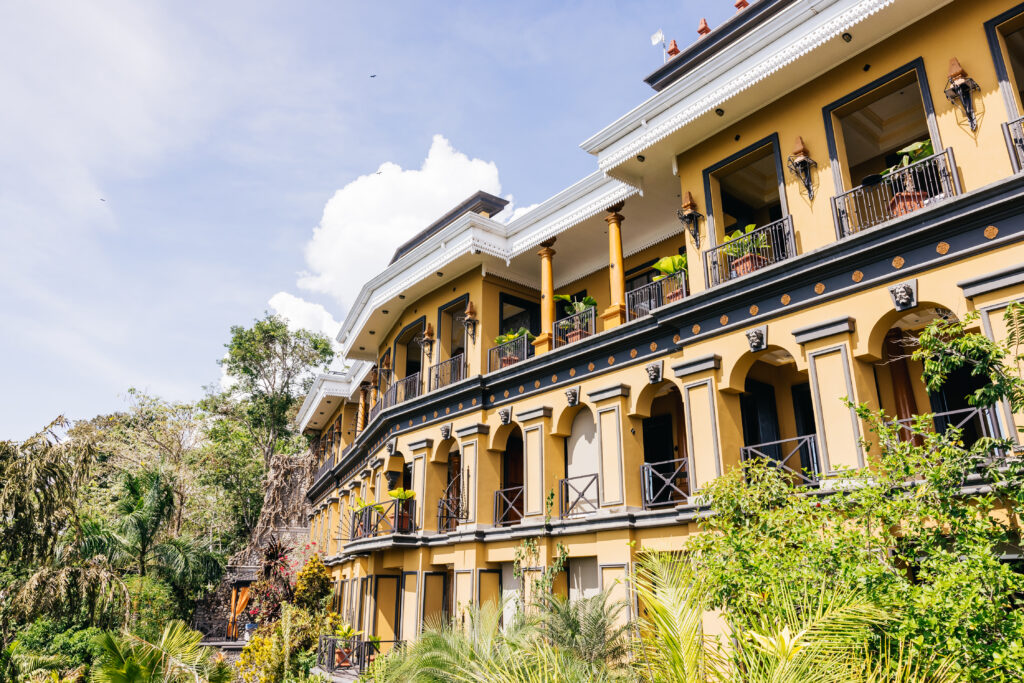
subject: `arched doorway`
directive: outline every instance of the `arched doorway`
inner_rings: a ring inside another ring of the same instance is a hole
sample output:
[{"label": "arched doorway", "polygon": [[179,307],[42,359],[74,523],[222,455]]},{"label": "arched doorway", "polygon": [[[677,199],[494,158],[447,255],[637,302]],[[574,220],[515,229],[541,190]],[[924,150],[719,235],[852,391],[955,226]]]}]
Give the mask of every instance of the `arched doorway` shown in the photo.
[{"label": "arched doorway", "polygon": [[560,516],[565,517],[589,513],[597,510],[599,506],[599,497],[600,447],[594,415],[588,407],[582,406],[573,419],[570,435],[566,441],[565,469],[566,477],[560,481],[559,492]]},{"label": "arched doorway", "polygon": [[934,391],[929,391],[924,382],[922,362],[912,358],[921,330],[936,320],[952,318],[954,314],[947,309],[929,306],[920,306],[907,312],[893,323],[885,337],[883,362],[876,366],[876,379],[881,406],[887,415],[895,417],[895,423],[901,426],[900,436],[903,440],[913,438],[911,426],[915,416],[927,413],[933,414],[934,429],[944,431],[949,425],[961,428],[963,442],[968,448],[983,436],[998,438],[1000,434],[997,417],[993,409],[971,406],[968,399],[975,391],[988,383],[987,378],[972,376],[968,367],[950,373],[944,385]]},{"label": "arched doorway", "polygon": [[523,435],[521,430],[517,425],[507,438],[505,448],[501,457],[501,489],[495,492],[494,519],[495,525],[505,525],[517,523],[521,520],[523,515],[524,496]]},{"label": "arched doorway", "polygon": [[648,509],[678,505],[687,502],[690,494],[689,473],[682,397],[677,387],[666,381],[655,396],[651,404],[650,416],[642,419],[642,431],[644,455],[644,464],[641,470],[644,508]]},{"label": "arched doorway", "polygon": [[744,446],[741,451],[742,459],[761,459],[791,475],[795,484],[817,484],[821,473],[816,431],[815,414],[807,372],[798,370],[793,356],[783,348],[770,348],[758,353],[746,376],[740,400]]}]

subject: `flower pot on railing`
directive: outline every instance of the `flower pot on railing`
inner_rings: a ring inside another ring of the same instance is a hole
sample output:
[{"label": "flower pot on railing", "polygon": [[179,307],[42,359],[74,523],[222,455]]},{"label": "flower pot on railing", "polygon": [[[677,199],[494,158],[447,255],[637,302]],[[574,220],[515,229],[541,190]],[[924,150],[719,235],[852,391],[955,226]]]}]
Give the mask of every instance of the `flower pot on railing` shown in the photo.
[{"label": "flower pot on railing", "polygon": [[667,302],[676,302],[682,300],[684,297],[684,290],[681,288],[668,291],[665,296]]},{"label": "flower pot on railing", "polygon": [[896,216],[904,215],[923,208],[928,197],[927,193],[915,191],[903,191],[895,194],[889,203],[889,210],[891,215]]},{"label": "flower pot on railing", "polygon": [[520,361],[520,357],[518,355],[510,354],[500,358],[500,367],[505,368],[514,365]]},{"label": "flower pot on railing", "polygon": [[571,343],[576,342],[582,340],[585,336],[585,331],[579,328],[575,328],[567,332],[565,336],[567,343]]},{"label": "flower pot on railing", "polygon": [[415,495],[415,491],[397,488],[389,491],[389,495],[395,499],[394,508],[394,521],[395,531],[399,533],[411,533],[414,527],[413,518],[413,506],[411,502]]},{"label": "flower pot on railing", "polygon": [[767,263],[766,259],[758,254],[748,253],[732,261],[730,265],[732,271],[737,277],[751,273],[763,267]]}]

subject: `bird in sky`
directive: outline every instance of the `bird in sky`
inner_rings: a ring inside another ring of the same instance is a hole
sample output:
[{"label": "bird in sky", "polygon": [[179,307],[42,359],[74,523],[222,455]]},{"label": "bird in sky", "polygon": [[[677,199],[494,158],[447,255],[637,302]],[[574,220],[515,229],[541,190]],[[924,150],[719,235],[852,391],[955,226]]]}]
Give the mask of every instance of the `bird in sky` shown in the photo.
[{"label": "bird in sky", "polygon": [[376,74],[372,74],[371,73],[370,78],[376,78]]}]

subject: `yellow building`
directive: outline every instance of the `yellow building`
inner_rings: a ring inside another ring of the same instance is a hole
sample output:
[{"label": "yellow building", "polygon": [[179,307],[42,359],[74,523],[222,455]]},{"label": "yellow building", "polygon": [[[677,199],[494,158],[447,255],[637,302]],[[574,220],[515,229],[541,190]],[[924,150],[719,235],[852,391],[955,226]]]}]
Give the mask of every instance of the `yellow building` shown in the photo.
[{"label": "yellow building", "polygon": [[[1020,88],[1024,87],[1024,7],[1005,0],[757,0],[647,77],[654,95],[583,143],[599,170],[506,225],[494,218],[506,202],[479,192],[397,250],[389,267],[363,286],[338,336],[350,369],[319,377],[298,415],[303,431],[317,435],[322,464],[308,495],[314,508],[309,530],[335,580],[335,604],[357,628],[388,641],[413,639],[432,615],[455,616],[462,606],[519,594],[523,587],[512,566],[525,539],[536,539],[537,552],[523,562],[527,581],[553,562],[559,543],[569,552],[555,589],[577,596],[608,588],[625,595],[623,581],[638,551],[680,547],[705,511],[701,488],[746,458],[768,458],[791,471],[795,484],[826,488],[863,463],[864,426],[842,400],[847,396],[902,419],[923,411],[965,426],[968,435],[1015,435],[1024,417],[966,405],[971,378],[953,377],[942,393],[928,394],[901,340],[937,317],[980,312],[980,330],[1001,340],[1002,308],[1024,294],[1024,134]],[[656,259],[685,254],[688,271],[658,279]],[[597,300],[569,316],[557,294]],[[496,342],[498,335],[522,327],[536,336]],[[409,502],[388,496],[394,487],[416,492]]]}]

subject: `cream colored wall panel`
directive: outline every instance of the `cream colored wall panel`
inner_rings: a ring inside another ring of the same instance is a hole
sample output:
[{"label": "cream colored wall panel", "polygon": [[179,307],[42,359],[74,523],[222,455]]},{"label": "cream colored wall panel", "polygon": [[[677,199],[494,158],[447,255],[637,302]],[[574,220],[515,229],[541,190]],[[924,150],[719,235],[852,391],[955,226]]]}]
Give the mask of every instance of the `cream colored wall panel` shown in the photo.
[{"label": "cream colored wall panel", "polygon": [[848,350],[846,344],[810,352],[810,382],[814,404],[821,464],[825,473],[833,473],[843,469],[855,469],[863,466],[863,454],[859,443],[860,433],[854,409],[845,405],[844,399],[857,400],[851,379]]},{"label": "cream colored wall panel", "polygon": [[602,505],[619,505],[624,503],[623,486],[623,457],[620,407],[616,405],[598,410],[598,425],[601,456],[601,474],[600,481]]},{"label": "cream colored wall panel", "polygon": [[543,513],[544,497],[545,493],[544,484],[544,475],[543,430],[540,426],[524,429],[524,452],[525,510],[524,515],[538,515]]},{"label": "cream colored wall panel", "polygon": [[717,434],[717,427],[712,380],[708,379],[683,386],[683,391],[687,430],[687,442],[693,484],[692,488],[695,493],[722,473]]}]

